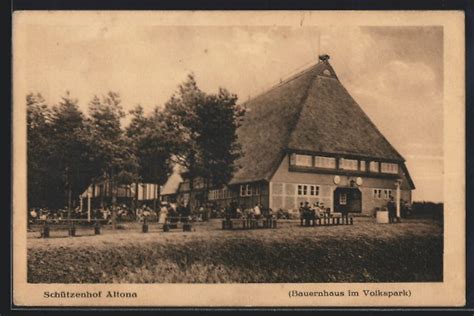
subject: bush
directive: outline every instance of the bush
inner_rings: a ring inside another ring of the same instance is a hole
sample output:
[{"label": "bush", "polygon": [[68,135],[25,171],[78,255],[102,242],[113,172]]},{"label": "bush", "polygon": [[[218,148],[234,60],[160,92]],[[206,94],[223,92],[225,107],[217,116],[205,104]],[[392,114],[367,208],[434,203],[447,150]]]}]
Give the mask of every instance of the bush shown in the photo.
[{"label": "bush", "polygon": [[439,203],[427,202],[423,201],[421,202],[413,202],[412,207],[412,216],[415,217],[429,217],[435,219],[441,220],[443,219],[444,207],[443,203]]}]

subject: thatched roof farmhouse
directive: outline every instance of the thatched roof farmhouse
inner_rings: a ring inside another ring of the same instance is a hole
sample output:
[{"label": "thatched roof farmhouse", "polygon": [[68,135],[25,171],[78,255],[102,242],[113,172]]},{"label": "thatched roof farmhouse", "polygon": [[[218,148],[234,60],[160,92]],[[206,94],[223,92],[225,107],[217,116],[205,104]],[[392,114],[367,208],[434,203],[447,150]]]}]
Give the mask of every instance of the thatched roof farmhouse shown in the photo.
[{"label": "thatched roof farmhouse", "polygon": [[[242,145],[244,155],[238,162],[240,169],[236,172],[228,186],[224,188],[215,188],[208,193],[209,200],[219,203],[235,201],[243,207],[249,207],[258,202],[273,209],[297,209],[301,202],[322,203],[333,211],[339,211],[345,207],[349,212],[371,214],[375,208],[384,206],[392,195],[411,202],[411,192],[415,187],[406,167],[404,159],[381,133],[341,83],[328,60],[330,56],[321,56],[320,62],[282,82],[264,93],[248,101],[244,105],[248,110],[238,133],[239,141]],[[189,199],[189,193],[182,184],[181,199]]]}]

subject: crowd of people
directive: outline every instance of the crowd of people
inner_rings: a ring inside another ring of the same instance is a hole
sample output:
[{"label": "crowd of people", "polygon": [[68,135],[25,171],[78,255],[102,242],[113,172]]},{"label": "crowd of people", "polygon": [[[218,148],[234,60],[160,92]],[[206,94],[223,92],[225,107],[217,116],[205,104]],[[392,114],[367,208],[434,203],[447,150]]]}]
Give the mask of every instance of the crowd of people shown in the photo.
[{"label": "crowd of people", "polygon": [[[150,206],[144,204],[135,210],[124,204],[117,205],[115,214],[117,222],[128,221],[137,221],[152,220],[164,224],[168,219],[170,222],[177,221],[207,221],[211,218],[229,218],[255,219],[275,217],[278,218],[290,218],[281,209],[274,213],[272,209],[264,207],[261,203],[256,203],[254,207],[243,208],[235,202],[231,202],[229,205],[219,207],[214,204],[204,204],[192,211],[189,203],[181,202],[175,203],[161,202],[155,212]],[[29,224],[46,221],[47,220],[53,223],[69,219],[88,219],[87,210],[82,210],[79,206],[69,212],[66,208],[55,210],[51,210],[47,208],[33,208],[29,210],[28,219]],[[299,212],[300,219],[305,220],[313,220],[330,216],[330,209],[325,207],[324,202],[316,202],[311,205],[308,201],[300,203]],[[113,213],[110,206],[104,206],[104,207],[92,209],[91,219],[96,220],[103,220],[111,224]],[[389,211],[389,218],[390,222],[394,222],[398,220],[396,212],[396,206],[393,197],[388,201],[386,209]],[[411,206],[408,201],[401,200],[401,216],[404,217],[411,215]],[[342,210],[342,217],[349,215]]]},{"label": "crowd of people", "polygon": [[29,210],[28,217],[29,223],[34,223],[38,221],[43,221],[48,220],[52,222],[59,222],[66,219],[70,218],[74,219],[83,217],[83,214],[78,206],[69,212],[67,208],[52,210],[48,208],[44,207],[45,208],[32,208]]},{"label": "crowd of people", "polygon": [[[89,219],[89,215],[87,211],[80,208],[79,206],[70,211],[66,208],[59,209],[39,208],[30,208],[28,215],[28,220],[30,224],[38,222],[48,221],[52,223],[58,223],[62,221],[70,219],[77,220],[85,220]],[[129,221],[137,219],[141,219],[145,216],[149,216],[154,212],[151,208],[145,204],[135,212],[125,204],[116,205],[116,212],[115,212],[117,221]],[[109,222],[111,221],[113,214],[111,207],[107,206],[95,208],[91,211],[90,219],[95,220],[103,220]]]},{"label": "crowd of people", "polygon": [[232,219],[230,218],[238,219],[242,218],[243,219],[253,219],[270,218],[274,216],[272,209],[264,207],[262,203],[257,203],[252,207],[244,208],[238,205],[234,202],[231,202],[227,207],[223,208],[222,212],[224,216],[223,217],[227,219]]},{"label": "crowd of people", "polygon": [[[307,200],[306,202],[302,202],[301,201],[299,210],[300,218],[300,219],[305,220],[313,220],[326,217],[329,217],[330,211],[330,209],[325,207],[323,202],[316,202],[311,205]],[[348,214],[343,214],[343,216],[347,215]]]}]

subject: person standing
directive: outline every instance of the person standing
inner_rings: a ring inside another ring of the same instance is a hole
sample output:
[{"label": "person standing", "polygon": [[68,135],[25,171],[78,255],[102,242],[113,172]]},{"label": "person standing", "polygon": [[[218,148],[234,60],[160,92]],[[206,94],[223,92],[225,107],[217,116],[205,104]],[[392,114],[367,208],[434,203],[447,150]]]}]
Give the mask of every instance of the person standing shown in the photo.
[{"label": "person standing", "polygon": [[36,221],[38,215],[35,209],[36,208],[33,208],[30,213],[31,219],[33,223]]},{"label": "person standing", "polygon": [[261,209],[258,203],[257,203],[254,208],[254,210],[255,218],[258,219],[260,218],[262,213],[261,214]]},{"label": "person standing", "polygon": [[388,213],[389,217],[389,223],[394,223],[396,218],[396,206],[393,197],[390,197],[390,199],[387,204]]}]

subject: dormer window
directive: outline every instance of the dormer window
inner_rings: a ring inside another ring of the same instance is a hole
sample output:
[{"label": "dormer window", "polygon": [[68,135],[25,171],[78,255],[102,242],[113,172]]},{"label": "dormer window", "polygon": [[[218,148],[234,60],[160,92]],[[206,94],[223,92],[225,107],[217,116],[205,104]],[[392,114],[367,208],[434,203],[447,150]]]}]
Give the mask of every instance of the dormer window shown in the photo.
[{"label": "dormer window", "polygon": [[313,157],[310,155],[304,155],[296,154],[292,154],[290,158],[290,164],[292,165],[306,167],[312,167],[313,165],[312,160],[313,162]]},{"label": "dormer window", "polygon": [[348,170],[358,170],[358,160],[353,159],[349,159],[341,158],[339,164],[341,169]]},{"label": "dormer window", "polygon": [[398,164],[392,163],[381,163],[381,172],[384,173],[397,174],[398,172]]},{"label": "dormer window", "polygon": [[369,170],[372,172],[379,172],[379,162],[373,161],[371,161],[369,165]]},{"label": "dormer window", "polygon": [[315,157],[315,167],[322,168],[332,168],[332,169],[336,168],[336,159],[332,157],[316,156]]}]

